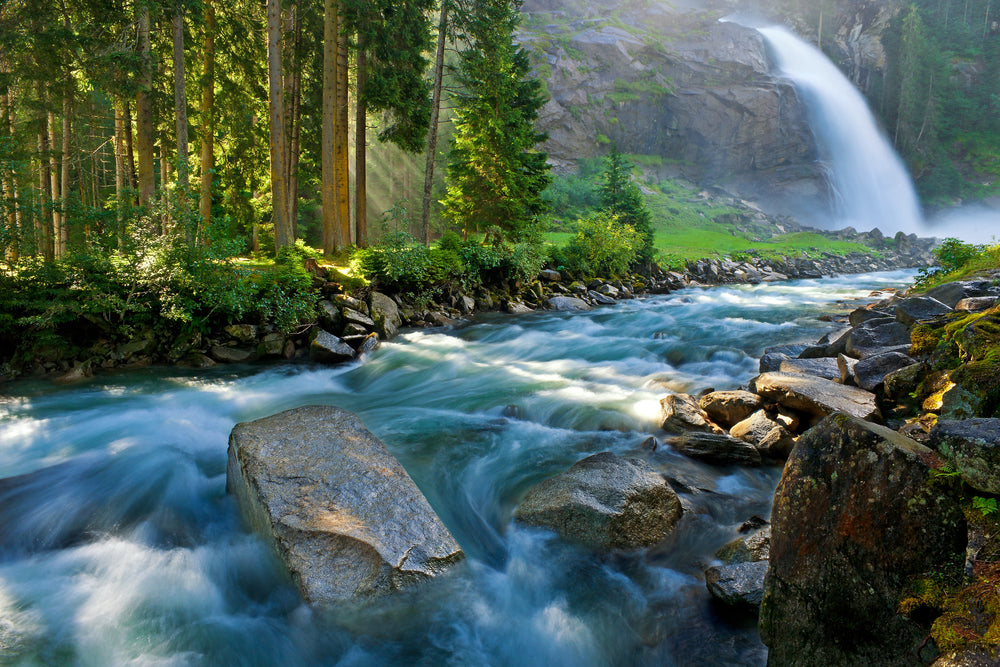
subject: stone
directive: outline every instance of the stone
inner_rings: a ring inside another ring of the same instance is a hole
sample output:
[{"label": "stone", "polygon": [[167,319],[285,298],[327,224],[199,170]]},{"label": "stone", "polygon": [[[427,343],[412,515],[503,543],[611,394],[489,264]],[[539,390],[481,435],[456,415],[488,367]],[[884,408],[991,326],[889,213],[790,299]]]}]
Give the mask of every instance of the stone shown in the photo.
[{"label": "stone", "polygon": [[778,367],[778,372],[789,373],[797,373],[839,381],[841,376],[838,364],[836,359],[827,357],[822,358],[802,359],[790,359],[781,361]]},{"label": "stone", "polygon": [[167,355],[168,361],[174,364],[191,351],[201,346],[202,342],[202,334],[197,331],[185,331],[178,335],[174,340]]},{"label": "stone", "polygon": [[882,384],[890,373],[918,363],[916,360],[900,352],[888,352],[880,355],[868,357],[857,362],[854,367],[854,378],[858,387],[867,391],[873,391]]},{"label": "stone", "polygon": [[209,351],[211,358],[220,363],[242,363],[252,360],[254,356],[254,350],[243,348],[217,345],[212,347]]},{"label": "stone", "polygon": [[786,459],[790,454],[796,443],[796,439],[783,425],[779,425],[771,429],[760,441],[755,444],[763,459],[778,461]]},{"label": "stone", "polygon": [[907,326],[912,326],[920,322],[932,320],[953,311],[953,308],[929,296],[915,296],[901,300],[895,305],[894,312],[896,319]]},{"label": "stone", "polygon": [[591,310],[591,306],[581,299],[575,297],[565,296],[554,296],[549,299],[548,303],[551,308],[558,311],[582,311]]},{"label": "stone", "polygon": [[256,341],[258,336],[258,327],[251,324],[234,324],[225,327],[224,330],[229,336],[238,341],[246,343]]},{"label": "stone", "polygon": [[756,445],[774,428],[781,425],[777,421],[773,419],[763,410],[758,410],[746,419],[734,425],[729,432],[731,436],[752,444]]},{"label": "stone", "polygon": [[320,363],[334,364],[352,360],[355,356],[355,350],[340,338],[319,328],[310,344],[309,355],[311,360]]},{"label": "stone", "polygon": [[712,597],[728,605],[750,607],[755,609],[759,607],[763,596],[765,579],[769,566],[767,561],[744,562],[712,567],[705,571],[706,586]]},{"label": "stone", "polygon": [[763,397],[774,401],[788,408],[820,416],[824,416],[839,411],[862,419],[871,420],[880,418],[875,395],[859,388],[842,385],[825,379],[796,374],[774,373],[767,373],[757,376],[750,384],[750,389]]},{"label": "stone", "polygon": [[319,302],[320,310],[319,322],[322,327],[330,331],[335,331],[340,329],[343,323],[343,319],[338,307],[328,300],[323,299]]},{"label": "stone", "polygon": [[351,296],[342,294],[338,294],[333,297],[336,304],[343,309],[351,309],[362,313],[366,315],[370,314],[369,306],[363,301]]},{"label": "stone", "polygon": [[911,394],[916,392],[922,379],[927,371],[927,365],[920,363],[916,363],[899,369],[888,374],[883,381],[884,392],[887,397],[894,400],[903,400],[909,398]]},{"label": "stone", "polygon": [[958,501],[927,481],[936,455],[929,449],[889,429],[839,413],[828,418],[802,436],[786,464],[775,495],[771,521],[770,569],[766,578],[759,625],[762,639],[769,648],[769,665],[911,665],[927,631],[897,613],[899,599],[912,576],[929,572],[961,573],[965,560],[966,523]]},{"label": "stone", "polygon": [[235,426],[228,444],[227,486],[248,526],[267,540],[288,569],[297,588],[307,602],[325,609],[346,601],[367,599],[387,595],[441,575],[463,559],[464,553],[403,468],[379,440],[366,429],[358,417],[337,407],[306,406]]},{"label": "stone", "polygon": [[372,332],[366,336],[357,349],[358,356],[370,353],[378,348],[381,343],[378,333]]},{"label": "stone", "polygon": [[616,303],[615,299],[609,296],[605,295],[593,290],[589,290],[587,294],[592,300],[598,304],[603,305],[612,305]]},{"label": "stone", "polygon": [[777,413],[774,418],[778,422],[790,432],[796,432],[799,428],[801,420],[798,414],[793,411],[787,409],[779,406]]},{"label": "stone", "polygon": [[762,460],[761,454],[752,444],[723,433],[710,433],[693,431],[682,434],[671,442],[676,450],[688,457],[716,465],[746,465],[753,466],[760,465]]},{"label": "stone", "polygon": [[539,279],[551,282],[558,282],[561,280],[561,276],[559,272],[555,270],[548,269],[544,269],[539,272]]},{"label": "stone", "polygon": [[770,552],[770,537],[771,531],[770,526],[766,526],[748,536],[738,538],[728,543],[716,552],[715,557],[727,564],[746,562],[768,561]]},{"label": "stone", "polygon": [[375,331],[385,340],[390,340],[396,336],[403,322],[398,306],[392,298],[380,292],[372,292],[370,296],[370,314],[375,326]]},{"label": "stone", "polygon": [[1000,296],[1000,287],[994,286],[991,280],[970,280],[966,281],[957,281],[941,285],[926,292],[926,296],[931,297],[954,309],[962,299],[973,297]]},{"label": "stone", "polygon": [[854,359],[843,354],[838,354],[837,359],[837,363],[840,376],[840,383],[842,384],[849,385],[854,384],[854,369],[859,360]]},{"label": "stone", "polygon": [[349,337],[358,336],[366,336],[368,333],[368,328],[362,325],[350,321],[342,330],[341,335],[345,339]]},{"label": "stone", "polygon": [[257,348],[257,357],[280,357],[284,356],[284,352],[286,339],[279,333],[269,333],[264,336]]},{"label": "stone", "polygon": [[458,298],[458,307],[461,313],[468,315],[474,312],[476,308],[476,303],[474,298],[466,295],[463,295]]},{"label": "stone", "polygon": [[960,312],[968,312],[972,313],[985,311],[996,305],[1000,297],[992,296],[984,297],[970,297],[962,299],[955,305],[954,310]]},{"label": "stone", "polygon": [[533,309],[523,303],[515,301],[508,301],[506,307],[506,311],[511,314],[524,314],[533,312]]},{"label": "stone", "polygon": [[997,667],[997,661],[987,649],[967,649],[962,651],[952,652],[941,656],[932,663],[931,667]]},{"label": "stone", "polygon": [[712,421],[720,424],[731,425],[741,421],[761,407],[762,403],[760,398],[755,394],[742,390],[718,391],[706,394],[699,399],[699,405]]},{"label": "stone", "polygon": [[197,351],[191,351],[178,361],[178,365],[190,368],[203,369],[210,368],[216,366],[217,362],[207,355]]},{"label": "stone", "polygon": [[940,419],[930,432],[930,446],[939,452],[968,485],[979,491],[994,495],[1000,495],[1000,418],[974,418],[962,420]]},{"label": "stone", "polygon": [[613,298],[618,298],[619,294],[619,289],[614,286],[610,284],[603,284],[598,287],[596,291],[601,294]]},{"label": "stone", "polygon": [[713,423],[694,397],[687,394],[671,394],[660,400],[663,419],[661,423],[663,430],[672,433],[681,433],[692,430],[722,433],[722,429]]},{"label": "stone", "polygon": [[762,373],[779,371],[782,362],[791,359],[788,355],[778,352],[770,352],[763,355],[759,362],[759,372]]},{"label": "stone", "polygon": [[903,346],[910,347],[910,336],[909,327],[897,321],[884,322],[880,319],[874,319],[864,323],[853,329],[848,337],[845,350],[847,355],[861,359],[881,353],[883,348],[897,348]]},{"label": "stone", "polygon": [[638,459],[619,457],[609,452],[602,452],[588,457],[576,463],[567,471],[546,480],[530,490],[513,515],[517,520],[528,525],[551,528],[563,538],[602,551],[619,549],[629,550],[652,546],[664,540],[674,528],[682,513],[680,500],[662,476],[658,474],[645,462]]},{"label": "stone", "polygon": [[364,328],[366,332],[375,330],[375,324],[373,319],[361,311],[345,307],[342,311],[343,319],[349,324],[353,323],[359,325]]},{"label": "stone", "polygon": [[156,348],[156,340],[154,334],[150,331],[144,331],[135,339],[127,342],[117,347],[112,357],[122,360],[127,360],[134,356],[138,356],[149,353]]},{"label": "stone", "polygon": [[856,327],[865,322],[877,318],[891,318],[892,314],[887,312],[878,310],[871,308],[862,307],[854,310],[849,315],[848,319],[852,327]]}]

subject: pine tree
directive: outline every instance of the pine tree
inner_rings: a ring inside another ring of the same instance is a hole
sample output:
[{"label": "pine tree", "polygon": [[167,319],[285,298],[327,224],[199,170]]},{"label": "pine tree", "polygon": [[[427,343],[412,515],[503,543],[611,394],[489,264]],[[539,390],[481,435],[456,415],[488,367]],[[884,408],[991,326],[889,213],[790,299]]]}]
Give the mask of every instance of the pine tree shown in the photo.
[{"label": "pine tree", "polygon": [[617,216],[620,223],[633,227],[640,236],[642,243],[638,251],[638,262],[642,268],[648,268],[652,261],[654,250],[651,217],[640,189],[631,179],[632,164],[613,146],[605,161],[604,181],[600,189],[602,204],[604,210]]},{"label": "pine tree", "polygon": [[547,137],[534,129],[534,122],[545,101],[539,81],[526,78],[530,68],[527,53],[513,42],[513,34],[519,19],[520,0],[474,0],[468,13],[464,16],[469,46],[461,55],[459,79],[464,89],[457,102],[454,131],[447,174],[447,194],[443,201],[445,215],[467,232],[496,225],[512,240],[530,238],[537,228],[537,215],[545,209],[541,194],[551,182],[546,154],[534,148]]}]

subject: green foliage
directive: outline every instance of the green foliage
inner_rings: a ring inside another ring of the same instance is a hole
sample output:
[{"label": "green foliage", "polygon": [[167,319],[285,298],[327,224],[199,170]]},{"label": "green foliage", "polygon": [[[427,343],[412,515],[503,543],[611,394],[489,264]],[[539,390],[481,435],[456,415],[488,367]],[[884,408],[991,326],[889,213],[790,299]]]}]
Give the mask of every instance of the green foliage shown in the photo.
[{"label": "green foliage", "polygon": [[994,497],[987,498],[979,496],[974,496],[972,499],[972,505],[973,509],[981,513],[985,517],[989,517],[998,513],[998,508],[997,499]]},{"label": "green foliage", "polygon": [[560,267],[587,276],[607,276],[624,274],[636,260],[642,244],[642,236],[632,227],[624,223],[616,216],[606,211],[602,211],[579,221],[577,234],[569,243],[561,255],[553,258],[560,261]]},{"label": "green foliage", "polygon": [[526,78],[530,70],[528,54],[514,43],[513,34],[519,19],[519,3],[506,0],[475,0],[465,18],[466,35],[470,42],[469,48],[461,54],[459,78],[464,90],[458,98],[447,175],[447,191],[443,201],[444,215],[468,233],[496,225],[514,242],[529,238],[544,205],[541,195],[551,181],[545,155],[534,148],[547,137],[535,131],[533,124],[544,101],[538,81]]},{"label": "green foliage", "polygon": [[605,211],[617,217],[622,224],[633,229],[640,237],[640,244],[634,249],[636,262],[648,269],[653,259],[654,251],[654,239],[651,216],[640,189],[631,179],[632,164],[613,146],[605,161],[604,181],[600,189],[602,203]]},{"label": "green foliage", "polygon": [[950,276],[961,271],[967,266],[972,264],[984,256],[988,249],[986,246],[964,242],[954,237],[950,237],[943,240],[933,251],[937,261],[936,266],[928,268],[921,268],[915,280],[915,286],[919,288],[928,288],[941,282],[943,276]]}]

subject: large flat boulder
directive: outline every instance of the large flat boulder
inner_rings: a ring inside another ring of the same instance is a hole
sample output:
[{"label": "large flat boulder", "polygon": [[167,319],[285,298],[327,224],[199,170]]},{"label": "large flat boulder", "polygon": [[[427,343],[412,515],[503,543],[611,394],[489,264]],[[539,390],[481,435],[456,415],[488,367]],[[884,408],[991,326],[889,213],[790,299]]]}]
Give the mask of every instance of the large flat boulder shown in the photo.
[{"label": "large flat boulder", "polygon": [[768,570],[768,561],[743,562],[711,567],[705,571],[706,586],[710,594],[715,598],[726,604],[733,606],[743,606],[755,609],[760,605],[763,595],[765,577]]},{"label": "large flat boulder", "polygon": [[914,358],[900,352],[891,351],[886,353],[868,357],[859,361],[854,365],[853,372],[854,379],[858,387],[867,391],[873,391],[885,382],[886,377],[894,372],[918,363]]},{"label": "large flat boulder", "polygon": [[798,374],[774,373],[763,373],[750,382],[750,389],[759,395],[792,409],[806,412],[815,415],[824,416],[834,412],[841,412],[866,420],[872,420],[880,417],[874,394],[855,387],[846,386],[829,380]]},{"label": "large flat boulder", "polygon": [[249,526],[273,545],[303,597],[310,603],[325,607],[344,601],[385,595],[438,575],[465,558],[461,549],[402,466],[355,415],[335,407],[307,406],[250,422],[237,424],[230,435],[227,485]]},{"label": "large flat boulder", "polygon": [[841,374],[836,358],[827,357],[815,358],[791,359],[780,361],[777,371],[785,373],[794,373],[810,375],[836,381],[840,380]]},{"label": "large flat boulder", "polygon": [[929,572],[960,573],[965,563],[966,525],[959,503],[947,490],[928,483],[934,452],[885,427],[840,414],[829,417],[803,435],[787,462],[776,492],[771,520],[770,569],[766,578],[760,620],[761,637],[769,647],[768,665],[912,665],[926,634],[926,629],[897,614],[899,599],[912,576]]},{"label": "large flat boulder", "polygon": [[710,419],[720,424],[731,425],[741,421],[760,408],[762,404],[761,399],[755,394],[742,390],[732,390],[730,391],[715,391],[706,394],[699,399],[699,405],[706,412]]},{"label": "large flat boulder", "polygon": [[667,537],[673,529],[682,514],[680,499],[664,479],[643,460],[619,457],[609,452],[602,452],[588,457],[578,462],[565,472],[544,481],[529,491],[515,513],[515,518],[526,524],[551,528],[564,538],[599,550],[634,549],[655,545]]},{"label": "large flat boulder", "polygon": [[902,300],[895,305],[894,312],[896,319],[904,324],[911,326],[923,321],[932,320],[953,311],[953,308],[932,297],[926,296],[914,296]]},{"label": "large flat boulder", "polygon": [[661,427],[666,431],[672,433],[683,433],[689,431],[700,431],[722,433],[722,429],[712,422],[706,411],[700,406],[699,401],[690,395],[681,393],[668,395],[660,401],[661,405],[662,418]]},{"label": "large flat boulder", "polygon": [[888,348],[906,348],[899,351],[906,351],[911,343],[909,326],[894,320],[886,321],[882,318],[876,318],[862,323],[853,329],[848,336],[845,348],[846,355],[861,359],[884,352]]},{"label": "large flat boulder", "polygon": [[711,433],[693,431],[683,434],[672,441],[673,446],[681,453],[691,458],[718,465],[748,465],[753,466],[760,465],[762,460],[760,452],[752,444],[723,433]]}]

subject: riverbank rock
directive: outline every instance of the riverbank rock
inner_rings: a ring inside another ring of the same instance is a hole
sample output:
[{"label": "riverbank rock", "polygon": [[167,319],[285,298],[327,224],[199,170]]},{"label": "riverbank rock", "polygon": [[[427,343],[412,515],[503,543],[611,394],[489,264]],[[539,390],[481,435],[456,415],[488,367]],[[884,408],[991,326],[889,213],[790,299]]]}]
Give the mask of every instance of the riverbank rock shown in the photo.
[{"label": "riverbank rock", "polygon": [[886,378],[892,373],[918,363],[915,359],[903,353],[893,351],[882,354],[874,355],[858,361],[853,368],[854,379],[858,387],[867,391],[873,391],[885,382]]},{"label": "riverbank rock", "polygon": [[372,292],[370,299],[370,313],[376,332],[385,340],[390,340],[396,336],[402,324],[402,318],[397,305],[389,296],[379,292]]},{"label": "riverbank rock", "polygon": [[544,481],[529,491],[515,513],[515,519],[529,525],[551,528],[563,538],[600,550],[622,549],[627,550],[651,546],[660,542],[670,534],[682,514],[680,500],[665,480],[646,463],[638,459],[622,458],[607,451],[580,460],[564,473]]},{"label": "riverbank rock", "polygon": [[760,397],[750,392],[741,390],[717,391],[706,394],[699,399],[699,405],[706,413],[711,420],[724,425],[732,425],[741,421],[760,408],[762,404]]},{"label": "riverbank rock", "polygon": [[1000,419],[992,418],[978,418],[965,420],[939,420],[930,432],[930,446],[939,452],[969,486],[986,493],[1000,495]]},{"label": "riverbank rock", "polygon": [[733,606],[741,606],[755,609],[759,607],[763,598],[765,577],[769,566],[767,561],[742,562],[712,567],[705,571],[706,586],[710,594],[715,598],[726,604]]},{"label": "riverbank rock", "polygon": [[924,321],[931,320],[951,312],[953,308],[930,296],[916,296],[904,299],[895,305],[894,312],[896,319],[906,325],[911,326]]},{"label": "riverbank rock", "polygon": [[671,433],[683,433],[689,431],[701,431],[723,433],[722,429],[713,423],[706,412],[700,406],[698,400],[687,394],[671,394],[661,400],[662,421],[661,425],[664,430]]},{"label": "riverbank rock", "polygon": [[556,296],[550,298],[548,302],[553,309],[559,311],[582,311],[591,310],[591,306],[581,299],[575,297],[563,296]]},{"label": "riverbank rock", "polygon": [[927,631],[896,613],[898,602],[909,577],[928,572],[960,572],[965,560],[966,524],[957,501],[928,482],[933,451],[893,431],[840,413],[828,418],[803,435],[787,463],[775,495],[772,522],[770,562],[760,617],[761,638],[769,647],[770,665],[911,665]]},{"label": "riverbank rock", "polygon": [[770,537],[771,531],[770,526],[765,526],[748,536],[738,538],[722,547],[715,555],[720,560],[727,564],[746,562],[763,561],[769,560],[770,548]]},{"label": "riverbank rock", "polygon": [[227,485],[249,526],[272,543],[306,601],[321,606],[388,594],[441,574],[465,557],[463,552],[400,464],[354,414],[333,407],[307,406],[235,426],[231,434],[228,454]]},{"label": "riverbank rock", "polygon": [[682,454],[694,459],[717,465],[727,465],[731,464],[756,466],[761,464],[761,453],[751,444],[723,433],[712,433],[692,431],[681,435],[672,441],[673,446]]},{"label": "riverbank rock", "polygon": [[336,336],[319,328],[310,344],[309,352],[311,360],[321,363],[335,364],[351,360],[356,356],[355,350],[343,340]]},{"label": "riverbank rock", "polygon": [[835,381],[839,381],[841,378],[840,370],[836,359],[828,357],[813,358],[789,359],[780,361],[776,370],[783,373],[795,373],[809,375]]},{"label": "riverbank rock", "polygon": [[847,386],[824,379],[798,374],[774,373],[763,373],[750,382],[751,391],[794,410],[798,410],[819,416],[824,416],[834,412],[841,412],[866,420],[878,419],[880,415],[876,403],[875,395],[859,388]]}]

